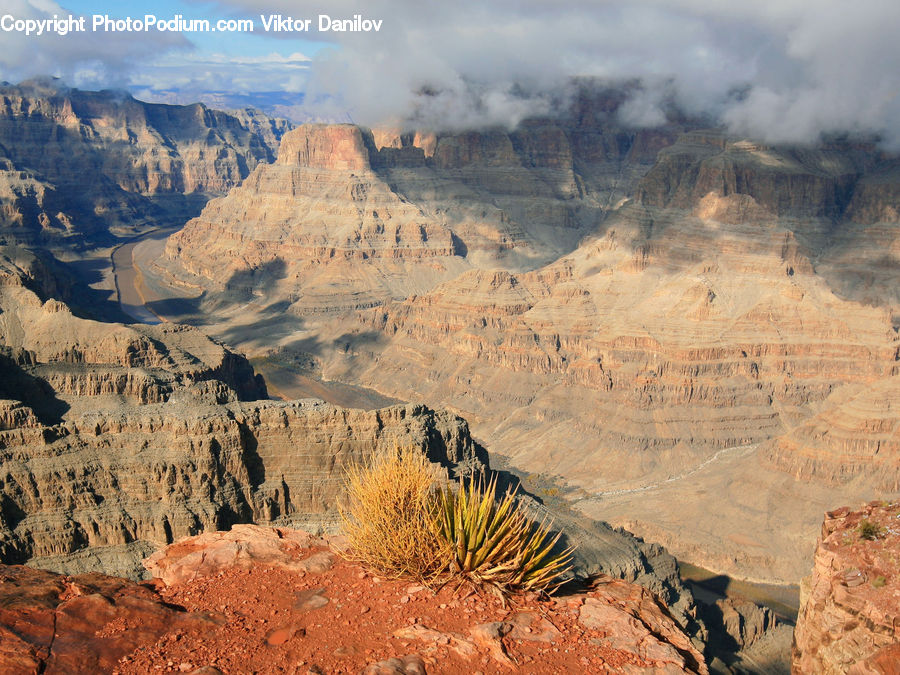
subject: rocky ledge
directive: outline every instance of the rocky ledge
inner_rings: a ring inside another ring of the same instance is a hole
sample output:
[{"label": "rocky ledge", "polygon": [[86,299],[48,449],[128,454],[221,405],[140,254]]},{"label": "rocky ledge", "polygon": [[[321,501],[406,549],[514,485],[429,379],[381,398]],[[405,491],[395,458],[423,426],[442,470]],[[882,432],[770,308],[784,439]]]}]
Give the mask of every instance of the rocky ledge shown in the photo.
[{"label": "rocky ledge", "polygon": [[96,574],[66,577],[22,567],[0,567],[0,671],[7,673],[119,673],[185,672],[197,675],[238,672],[277,673],[467,673],[480,672],[707,673],[706,663],[660,602],[643,588],[607,577],[598,577],[589,586],[551,599],[526,596],[507,600],[450,585],[434,590],[405,581],[379,578],[335,554],[341,542],[319,539],[301,531],[241,525],[228,532],[209,533],[174,543],[144,562],[156,579],[142,585]]},{"label": "rocky ledge", "polygon": [[858,675],[897,673],[900,657],[900,501],[891,503],[872,502],[855,511],[845,507],[826,514],[816,552],[813,572],[801,584],[801,608],[794,637],[792,667],[794,673],[850,673]]}]

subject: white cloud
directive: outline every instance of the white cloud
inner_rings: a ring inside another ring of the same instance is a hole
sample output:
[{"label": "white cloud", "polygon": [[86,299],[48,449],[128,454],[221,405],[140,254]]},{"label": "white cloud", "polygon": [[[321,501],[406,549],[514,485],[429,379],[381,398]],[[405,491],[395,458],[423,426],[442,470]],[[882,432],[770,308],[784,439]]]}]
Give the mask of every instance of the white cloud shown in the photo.
[{"label": "white cloud", "polygon": [[195,52],[188,54],[167,54],[145,64],[131,75],[132,88],[156,91],[177,89],[180,93],[179,101],[204,100],[203,94],[210,92],[231,92],[245,94],[257,92],[282,91],[297,94],[303,92],[307,84],[310,58],[298,52],[286,57],[276,53],[256,57],[234,56],[217,53],[205,54]]},{"label": "white cloud", "polygon": [[900,44],[895,34],[900,22],[900,4],[894,0],[816,0],[756,0],[742,3],[713,0],[532,0],[459,0],[453,3],[426,3],[419,0],[332,0],[326,3],[290,0],[220,0],[219,4],[247,15],[278,12],[303,17],[326,13],[336,18],[363,13],[365,17],[385,19],[379,34],[324,34],[342,47],[313,63],[311,93],[334,106],[346,106],[361,122],[374,123],[390,118],[437,125],[505,122],[512,124],[529,111],[542,111],[571,75],[642,80],[646,85],[622,113],[632,124],[653,124],[661,118],[660,102],[672,98],[688,112],[714,114],[738,131],[773,140],[813,141],[819,133],[845,129],[880,134],[888,140],[900,138]]},{"label": "white cloud", "polygon": [[[8,81],[17,82],[30,77],[49,75],[60,77],[69,84],[84,87],[119,87],[128,84],[130,72],[142,62],[163,52],[189,49],[192,45],[180,34],[155,32],[143,33],[107,33],[101,34],[72,32],[66,35],[48,33],[38,36],[11,31],[0,33],[2,44],[0,51],[0,77]],[[71,13],[52,0],[5,0],[2,12],[18,19],[46,19],[54,16],[67,17]]]},{"label": "white cloud", "polygon": [[[643,82],[622,110],[623,121],[638,125],[658,123],[665,103],[673,100],[688,113],[713,115],[738,132],[773,141],[814,141],[821,133],[847,130],[881,135],[889,144],[900,147],[900,42],[895,35],[900,19],[900,4],[895,0],[756,0],[747,3],[718,0],[465,0],[439,3],[405,0],[218,0],[217,6],[230,16],[259,19],[258,15],[275,13],[313,19],[321,12],[340,19],[358,14],[385,22],[380,33],[314,33],[300,37],[333,42],[337,48],[322,50],[311,61],[301,53],[255,57],[176,55],[172,51],[187,44],[141,42],[129,34],[122,42],[50,40],[39,43],[5,42],[0,67],[8,80],[8,72],[81,73],[80,77],[95,80],[127,80],[151,88],[182,87],[199,91],[306,91],[316,113],[338,117],[348,111],[354,120],[368,125],[391,121],[414,126],[453,127],[515,123],[524,116],[552,110],[564,97],[571,77],[584,76]],[[270,37],[274,50],[299,36],[291,33],[262,33],[257,26],[257,35]],[[47,13],[59,6],[48,0],[11,0],[35,13],[39,1]],[[165,56],[148,64],[147,51]]]}]

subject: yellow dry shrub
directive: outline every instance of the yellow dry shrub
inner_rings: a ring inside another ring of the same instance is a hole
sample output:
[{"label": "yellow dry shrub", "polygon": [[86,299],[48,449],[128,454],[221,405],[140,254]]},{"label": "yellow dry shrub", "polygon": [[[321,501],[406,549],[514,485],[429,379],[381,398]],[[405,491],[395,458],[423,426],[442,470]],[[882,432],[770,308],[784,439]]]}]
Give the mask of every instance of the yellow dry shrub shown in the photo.
[{"label": "yellow dry shrub", "polygon": [[500,500],[496,499],[496,477],[486,482],[474,477],[460,483],[458,490],[438,487],[438,473],[419,449],[401,449],[379,455],[369,465],[350,467],[347,477],[348,499],[341,515],[349,546],[345,556],[388,577],[411,577],[427,582],[457,578],[492,587],[504,593],[519,591],[553,591],[571,568],[572,548],[559,552],[556,547],[561,535],[551,535],[549,523],[533,523],[516,503],[515,492],[507,492]]},{"label": "yellow dry shrub", "polygon": [[346,556],[389,577],[411,577],[425,582],[433,578],[443,566],[447,547],[437,531],[438,503],[434,493],[437,480],[435,469],[421,451],[416,449],[399,449],[376,456],[369,465],[351,467],[347,474],[347,503],[341,510],[343,530],[350,544]]}]

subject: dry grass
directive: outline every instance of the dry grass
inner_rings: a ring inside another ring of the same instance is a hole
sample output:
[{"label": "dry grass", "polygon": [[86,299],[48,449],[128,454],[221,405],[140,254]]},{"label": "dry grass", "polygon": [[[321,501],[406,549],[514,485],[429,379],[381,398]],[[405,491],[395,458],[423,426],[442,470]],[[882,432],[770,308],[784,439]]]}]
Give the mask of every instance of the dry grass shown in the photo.
[{"label": "dry grass", "polygon": [[425,581],[433,578],[443,564],[446,554],[446,546],[437,533],[437,503],[435,497],[436,476],[434,468],[420,451],[413,449],[401,449],[377,456],[370,465],[351,467],[347,475],[348,503],[341,511],[344,532],[349,542],[348,557],[389,577],[411,577]]},{"label": "dry grass", "polygon": [[341,514],[349,546],[346,556],[389,577],[411,577],[430,583],[439,579],[449,580],[454,578],[489,586],[502,592],[555,590],[570,565],[572,549],[554,554],[560,535],[551,537],[548,523],[533,524],[517,505],[514,492],[509,492],[498,502],[496,498],[496,478],[487,483],[474,478],[460,485],[458,490],[438,489],[435,470],[421,451],[413,449],[379,455],[370,466],[352,468],[348,472],[348,504]]}]

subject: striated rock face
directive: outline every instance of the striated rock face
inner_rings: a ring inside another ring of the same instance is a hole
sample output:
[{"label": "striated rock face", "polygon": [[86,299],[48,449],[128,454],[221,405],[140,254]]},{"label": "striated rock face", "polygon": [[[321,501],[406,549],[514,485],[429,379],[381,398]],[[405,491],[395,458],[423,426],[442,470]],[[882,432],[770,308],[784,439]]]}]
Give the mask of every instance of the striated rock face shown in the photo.
[{"label": "striated rock face", "polygon": [[661,150],[653,169],[645,177],[637,191],[637,199],[646,206],[692,209],[709,193],[722,197],[741,195],[747,197],[758,207],[774,216],[817,217],[842,217],[861,173],[874,167],[876,159],[872,148],[821,148],[813,150],[768,147],[745,140],[735,142],[723,134],[709,131],[686,133],[675,146]]},{"label": "striated rock face", "polygon": [[[245,359],[207,337],[197,329],[170,324],[154,326],[111,324],[76,317],[64,303],[54,299],[43,299],[39,292],[54,291],[58,284],[46,280],[45,269],[31,257],[19,255],[0,254],[0,346],[7,355],[0,360],[6,378],[41,381],[41,385],[19,389],[21,396],[11,389],[5,395],[26,400],[40,408],[50,406],[54,398],[64,407],[80,410],[127,402],[141,404],[167,401],[179,388],[215,381],[232,393],[219,392],[220,396],[250,400],[266,397],[265,385]],[[203,384],[210,392],[214,392],[215,384]]]},{"label": "striated rock face", "polygon": [[898,562],[897,556],[900,551],[900,502],[873,502],[856,511],[846,507],[826,514],[816,552],[813,573],[801,585],[801,608],[794,636],[792,667],[794,673],[825,673],[884,674],[897,672],[900,617]]},{"label": "striated rock face", "polygon": [[[334,529],[337,523],[336,505],[344,490],[344,470],[348,465],[366,461],[375,453],[403,447],[420,448],[431,460],[458,475],[486,466],[486,455],[472,439],[465,421],[449,413],[412,405],[369,411],[341,409],[319,401],[228,403],[221,405],[187,389],[174,401],[121,410],[103,410],[68,416],[62,423],[44,427],[31,416],[0,433],[0,560],[64,571],[102,570],[140,578],[144,573],[138,561],[157,548],[185,536],[252,522]],[[598,523],[587,533],[579,523],[561,521],[570,542],[579,544],[579,572],[590,574],[602,572],[640,583],[664,599],[683,626],[694,625],[693,599],[680,582],[674,559],[663,550]]]},{"label": "striated rock face", "polygon": [[352,125],[303,125],[284,139],[279,150],[278,165],[301,167],[316,170],[339,171],[365,171],[371,168],[369,153],[371,138],[364,135],[360,128]]},{"label": "striated rock face", "polygon": [[[140,514],[120,502],[120,489],[135,480],[133,497],[151,499],[143,482],[168,481],[163,465],[142,465],[139,456],[163,423],[141,415],[141,405],[166,403],[171,411],[266,397],[265,385],[245,359],[193,329],[171,324],[156,326],[129,326],[97,322],[75,317],[63,302],[42,298],[38,292],[53,291],[57,284],[38,259],[13,249],[0,257],[0,400],[0,560],[19,563],[35,557],[58,557],[61,562],[72,552],[71,568],[133,570],[135,559],[154,547],[134,534],[145,528],[164,533],[168,526],[156,503]],[[210,509],[175,506],[189,530],[194,522],[210,522]],[[132,446],[129,439],[103,429],[128,427],[131,422],[145,443]],[[177,412],[168,419],[170,435],[178,435]],[[92,542],[98,544],[100,553],[88,550]],[[190,474],[190,459],[181,468]],[[199,480],[199,476],[189,475],[187,481]],[[228,478],[223,478],[221,487],[227,488]],[[116,459],[116,451],[129,457]],[[102,468],[118,466],[106,474]],[[91,441],[81,443],[82,434]]]},{"label": "striated rock face", "polygon": [[24,562],[53,569],[103,569],[133,576],[137,561],[151,550],[181,537],[242,522],[298,523],[333,526],[336,519],[335,502],[343,490],[343,471],[348,464],[364,461],[378,450],[415,446],[445,466],[477,464],[476,448],[463,421],[446,413],[435,413],[421,406],[400,406],[372,412],[339,409],[318,401],[238,403],[210,406],[195,398],[187,407],[181,402],[143,406],[118,412],[106,410],[71,417],[53,427],[17,428],[0,432],[0,492],[3,502],[0,530],[0,556],[6,562]]},{"label": "striated rock face", "polygon": [[184,204],[159,200],[190,193],[219,195],[241,182],[258,163],[273,161],[284,125],[257,114],[240,119],[202,105],[180,106],[143,103],[122,92],[85,92],[34,81],[0,89],[0,237],[23,243],[59,245],[63,238],[74,238],[81,243],[104,241],[112,231],[133,231],[149,219],[158,220],[174,219]]},{"label": "striated rock face", "polygon": [[[259,166],[240,187],[223,198],[210,202],[201,215],[168,240],[165,256],[181,283],[197,285],[196,278],[229,299],[287,298],[292,311],[332,312],[380,303],[396,295],[425,290],[437,279],[456,273],[465,263],[456,258],[450,230],[401,198],[370,169],[369,154],[376,152],[369,135],[350,125],[306,125],[285,135],[277,164]],[[427,270],[421,280],[415,272],[418,265]]]},{"label": "striated rock face", "polygon": [[[511,456],[519,467],[559,474],[588,491],[581,504],[591,516],[609,519],[664,543],[685,557],[739,575],[790,581],[798,579],[815,509],[796,511],[774,531],[752,503],[762,489],[780,503],[810,486],[819,486],[821,499],[834,484],[857,492],[872,479],[887,495],[898,490],[896,432],[892,410],[898,342],[889,301],[874,307],[844,297],[817,274],[813,262],[820,250],[831,256],[829,234],[852,192],[852,179],[874,162],[863,152],[788,152],[729,140],[717,134],[689,134],[667,149],[637,186],[637,199],[606,219],[605,232],[553,264],[529,273],[468,272],[426,294],[361,314],[362,333],[373,329],[386,336],[386,347],[351,343],[349,364],[336,360],[328,376],[351,378],[392,396],[417,396],[459,410],[494,449]],[[711,495],[724,488],[734,496],[725,507],[699,507],[688,521],[701,524],[689,536],[682,521],[659,518],[668,502],[688,497],[674,492],[683,476],[687,487],[706,466]],[[727,483],[716,474],[717,462],[742,453],[746,456]],[[733,536],[731,548],[710,531]]]},{"label": "striated rock face", "polygon": [[[834,485],[862,498],[871,478],[887,496],[900,488],[892,404],[898,371],[897,221],[892,214],[897,159],[860,144],[811,148],[769,147],[706,129],[679,134],[684,125],[639,132],[617,129],[609,120],[616,101],[579,101],[568,119],[529,121],[513,132],[438,134],[359,130],[348,126],[308,126],[288,134],[278,165],[261,167],[240,187],[173,236],[154,271],[162,278],[206,292],[219,331],[260,354],[276,347],[306,353],[326,379],[364,385],[392,397],[449,407],[463,415],[493,450],[508,456],[523,471],[557,475],[582,489],[577,503],[588,515],[628,527],[709,568],[745,577],[793,583],[801,577],[814,530]],[[667,505],[693,491],[699,479],[706,498],[683,520],[669,516]],[[756,506],[761,493],[770,510]]]},{"label": "striated rock face", "polygon": [[[792,582],[801,576],[803,543],[809,540],[813,514],[793,515],[776,533],[751,502],[760,489],[788,498],[800,492],[783,486],[787,475],[802,485],[846,487],[860,491],[871,476],[886,494],[898,490],[896,418],[890,403],[897,378],[897,339],[889,309],[864,305],[838,296],[815,273],[810,260],[814,225],[803,239],[770,215],[758,222],[759,212],[712,196],[703,202],[715,217],[628,205],[607,221],[607,234],[587,243],[561,261],[527,274],[470,271],[426,294],[361,314],[361,335],[373,330],[386,337],[384,347],[350,340],[352,359],[336,358],[327,376],[354,380],[395,397],[414,396],[459,410],[494,450],[510,455],[520,468],[558,474],[588,491],[583,504],[593,517],[609,519],[670,546],[680,554],[734,574]],[[737,498],[722,510],[699,507],[697,531],[688,536],[681,521],[657,527],[663,505],[673,500],[662,491],[653,503],[655,488],[684,476],[686,485],[709,460],[745,451],[752,454],[736,473],[754,484],[731,482],[727,489]],[[648,506],[637,519],[628,500],[627,493]],[[701,541],[717,530],[736,537],[730,551],[717,535]],[[710,523],[713,512],[729,522]],[[653,528],[640,525],[647,518],[656,520]]]},{"label": "striated rock face", "polygon": [[[222,199],[211,201],[200,215],[171,238],[154,272],[178,286],[211,292],[208,304],[219,298],[287,305],[294,314],[314,316],[381,305],[391,300],[425,292],[471,268],[531,269],[573,249],[577,241],[648,167],[641,159],[624,167],[624,158],[640,133],[616,138],[608,120],[565,125],[547,121],[530,122],[514,132],[490,131],[454,134],[402,133],[390,130],[365,130],[349,125],[305,125],[284,136],[277,163],[258,167],[241,186]],[[605,151],[584,150],[591,138],[603,143]],[[589,173],[595,180],[588,187],[578,172]]]},{"label": "striated rock face", "polygon": [[852,481],[857,481],[885,494],[900,493],[900,474],[897,470],[897,463],[900,456],[900,377],[895,375],[868,385],[848,386],[839,389],[824,401],[818,414],[763,447],[768,460],[781,469],[804,480],[829,485],[840,486]]},{"label": "striated rock face", "polygon": [[244,128],[260,138],[263,146],[275,157],[282,137],[295,126],[289,121],[283,118],[273,118],[253,108],[248,108],[226,110],[227,114],[237,119]]}]

